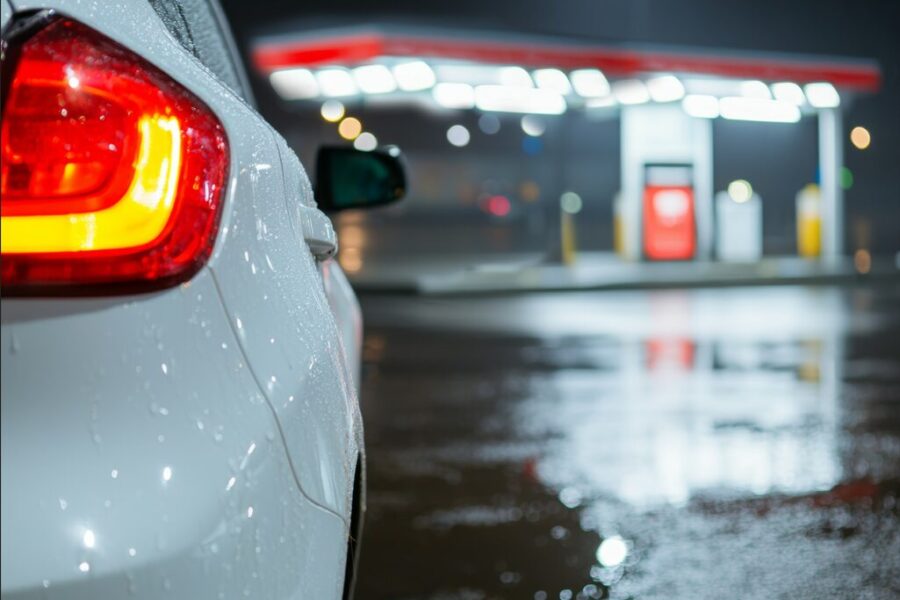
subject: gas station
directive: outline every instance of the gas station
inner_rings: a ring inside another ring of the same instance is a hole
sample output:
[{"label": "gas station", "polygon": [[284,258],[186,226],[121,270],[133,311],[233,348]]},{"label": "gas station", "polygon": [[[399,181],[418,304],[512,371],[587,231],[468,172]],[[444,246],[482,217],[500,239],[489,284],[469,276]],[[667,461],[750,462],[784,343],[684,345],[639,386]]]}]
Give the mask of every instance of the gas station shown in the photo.
[{"label": "gas station", "polygon": [[[756,262],[763,258],[763,200],[746,180],[736,180],[721,190],[714,187],[713,123],[716,119],[781,124],[784,128],[805,119],[817,119],[817,180],[796,193],[797,253],[826,265],[845,261],[845,218],[842,173],[845,134],[842,112],[858,95],[878,91],[882,72],[874,61],[764,53],[715,53],[688,49],[597,46],[552,39],[454,31],[411,29],[383,26],[257,36],[251,48],[253,66],[287,104],[314,107],[335,99],[344,105],[408,105],[439,112],[470,111],[551,117],[579,110],[589,119],[619,120],[620,189],[613,203],[613,246],[618,255],[628,261]],[[355,144],[359,147],[375,141],[360,128]]]}]

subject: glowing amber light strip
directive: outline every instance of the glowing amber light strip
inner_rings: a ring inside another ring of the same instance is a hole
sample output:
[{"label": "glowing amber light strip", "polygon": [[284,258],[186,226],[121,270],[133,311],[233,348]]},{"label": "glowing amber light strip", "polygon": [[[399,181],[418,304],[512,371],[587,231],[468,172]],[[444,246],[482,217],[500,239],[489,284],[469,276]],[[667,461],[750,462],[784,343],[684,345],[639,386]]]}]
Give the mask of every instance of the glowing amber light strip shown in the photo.
[{"label": "glowing amber light strip", "polygon": [[144,115],[138,123],[141,139],[135,166],[135,175],[127,192],[116,204],[95,212],[59,215],[17,216],[3,216],[0,220],[0,245],[3,254],[71,252],[125,248],[140,246],[150,242],[162,233],[173,210],[182,156],[180,125],[177,118],[158,115]]}]

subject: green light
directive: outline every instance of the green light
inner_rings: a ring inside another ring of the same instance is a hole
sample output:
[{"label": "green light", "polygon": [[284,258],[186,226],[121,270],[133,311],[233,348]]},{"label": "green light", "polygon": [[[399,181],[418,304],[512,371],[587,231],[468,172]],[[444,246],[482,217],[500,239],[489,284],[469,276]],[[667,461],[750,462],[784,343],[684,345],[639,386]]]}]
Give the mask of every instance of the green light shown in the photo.
[{"label": "green light", "polygon": [[854,182],[854,177],[852,171],[846,167],[842,167],[841,172],[841,185],[844,190],[849,190],[853,186]]}]

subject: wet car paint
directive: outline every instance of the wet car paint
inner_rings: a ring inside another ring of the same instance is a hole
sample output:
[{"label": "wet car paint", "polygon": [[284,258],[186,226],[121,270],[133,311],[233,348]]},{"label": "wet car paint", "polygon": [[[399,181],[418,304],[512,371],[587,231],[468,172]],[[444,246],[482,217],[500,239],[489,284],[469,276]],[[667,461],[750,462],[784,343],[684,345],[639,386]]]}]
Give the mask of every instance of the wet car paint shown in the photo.
[{"label": "wet car paint", "polygon": [[[310,184],[298,160],[264,119],[209,72],[168,33],[153,8],[144,1],[17,0],[10,5],[17,11],[51,9],[88,25],[157,65],[201,98],[219,116],[229,136],[232,163],[226,205],[212,258],[194,278],[176,287],[149,294],[92,299],[4,299],[2,331],[2,598],[209,597],[340,598],[343,590],[355,470],[360,459],[361,436],[354,378],[355,339],[340,339],[359,325],[353,293],[333,263],[327,291],[312,246],[322,247],[334,235],[327,218],[316,210]],[[336,324],[335,314],[353,322]]]},{"label": "wet car paint", "polygon": [[358,598],[763,598],[893,598],[900,592],[900,312],[900,286],[871,288],[767,288],[531,295],[460,299],[437,299],[372,296],[362,299],[367,322],[362,395],[368,447],[369,499]]}]

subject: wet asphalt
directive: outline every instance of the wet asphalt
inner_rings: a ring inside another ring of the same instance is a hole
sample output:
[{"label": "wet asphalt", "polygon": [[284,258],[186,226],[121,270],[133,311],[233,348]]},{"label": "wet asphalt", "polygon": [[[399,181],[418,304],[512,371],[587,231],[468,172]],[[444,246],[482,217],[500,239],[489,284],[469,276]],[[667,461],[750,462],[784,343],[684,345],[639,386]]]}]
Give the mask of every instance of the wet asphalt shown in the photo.
[{"label": "wet asphalt", "polygon": [[875,287],[833,288],[775,287],[518,295],[472,298],[362,297],[366,329],[361,400],[368,453],[368,503],[357,591],[357,599],[796,598],[898,598],[900,590],[900,283]]}]

